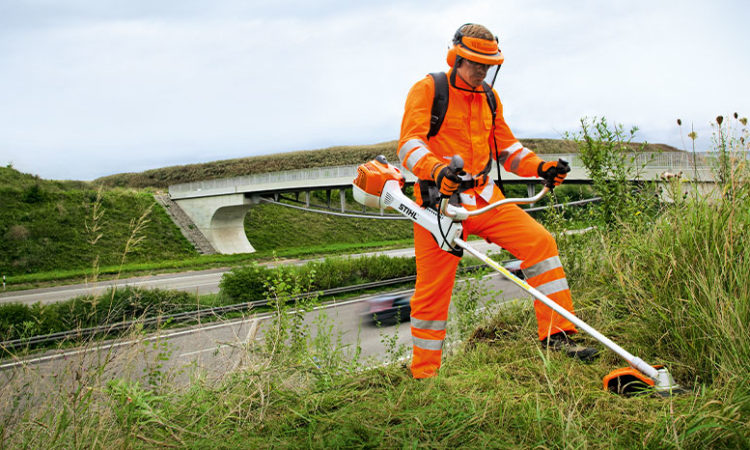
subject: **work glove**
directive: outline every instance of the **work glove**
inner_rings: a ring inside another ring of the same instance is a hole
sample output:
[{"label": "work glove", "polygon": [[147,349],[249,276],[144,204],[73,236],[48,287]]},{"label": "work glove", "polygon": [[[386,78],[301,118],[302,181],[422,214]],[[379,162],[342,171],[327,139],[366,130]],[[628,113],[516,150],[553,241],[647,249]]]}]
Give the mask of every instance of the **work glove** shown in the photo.
[{"label": "work glove", "polygon": [[548,187],[552,188],[560,185],[566,177],[568,172],[571,170],[568,162],[560,158],[558,161],[549,161],[540,163],[537,170],[538,176],[544,179]]},{"label": "work glove", "polygon": [[458,190],[460,179],[458,175],[449,165],[442,164],[437,166],[433,172],[435,174],[435,181],[440,191],[441,197],[449,197]]}]

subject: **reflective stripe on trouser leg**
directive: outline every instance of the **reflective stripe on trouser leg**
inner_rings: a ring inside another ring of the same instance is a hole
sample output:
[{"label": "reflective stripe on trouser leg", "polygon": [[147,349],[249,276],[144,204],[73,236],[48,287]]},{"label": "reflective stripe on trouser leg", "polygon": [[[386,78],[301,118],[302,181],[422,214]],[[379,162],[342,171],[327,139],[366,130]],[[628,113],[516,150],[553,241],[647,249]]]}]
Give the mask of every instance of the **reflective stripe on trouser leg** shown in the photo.
[{"label": "reflective stripe on trouser leg", "polygon": [[[572,298],[563,269],[561,267],[527,280],[530,284],[553,301],[572,313],[574,312]],[[538,325],[538,337],[541,341],[548,336],[563,331],[569,333],[573,333],[577,332],[574,325],[566,319],[556,313],[540,301],[535,300],[534,304]]]},{"label": "reflective stripe on trouser leg", "polygon": [[[478,235],[502,247],[523,261],[522,268],[527,275],[527,282],[564,308],[573,313],[573,303],[562,266],[559,262],[558,250],[554,239],[547,230],[516,205],[505,205],[486,213],[464,221],[465,233]],[[575,326],[538,300],[535,300],[534,305],[537,319],[539,339],[543,339],[550,334],[561,331],[576,333]],[[480,198],[477,206],[482,207],[486,202]]]},{"label": "reflective stripe on trouser leg", "polygon": [[411,300],[411,330],[414,343],[411,370],[414,378],[424,378],[436,375],[441,363],[442,349],[445,336],[445,329],[456,270],[460,258],[441,250],[429,232],[415,224],[414,230],[417,277],[414,294]]}]

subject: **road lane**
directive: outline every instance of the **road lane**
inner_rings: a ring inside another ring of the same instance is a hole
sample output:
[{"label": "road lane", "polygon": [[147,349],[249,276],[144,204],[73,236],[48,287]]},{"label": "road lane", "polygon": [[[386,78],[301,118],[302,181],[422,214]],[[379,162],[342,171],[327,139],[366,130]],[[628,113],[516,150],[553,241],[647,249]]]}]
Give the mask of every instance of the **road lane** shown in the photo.
[{"label": "road lane", "polygon": [[[128,286],[148,288],[169,289],[183,291],[201,295],[219,293],[219,283],[224,273],[230,270],[229,268],[219,268],[207,270],[155,275],[89,283],[0,293],[0,303],[14,303],[33,304],[39,302],[43,304],[62,301],[84,295],[101,295],[113,286],[121,287]],[[414,257],[414,248],[399,249],[361,253],[350,257],[378,255],[384,255],[394,257]],[[482,252],[499,251],[499,246],[482,241],[471,241],[470,244]],[[293,264],[304,264],[310,260],[294,261]],[[292,264],[292,262],[282,262],[280,264]]]},{"label": "road lane", "polygon": [[[153,376],[165,376],[176,386],[185,385],[197,376],[215,380],[236,369],[258,363],[257,351],[267,332],[273,332],[271,314],[260,314],[239,319],[208,323],[177,330],[163,330],[159,333],[92,344],[82,348],[52,351],[20,360],[7,360],[0,362],[0,413],[17,407],[20,400],[26,407],[31,407],[47,395],[67,396],[83,380],[98,378],[96,382],[106,384],[107,380],[121,378],[146,382]],[[358,346],[361,351],[360,360],[370,366],[380,364],[395,356],[400,346],[407,357],[412,349],[408,323],[379,328],[362,319],[372,295],[331,304],[323,305],[305,314],[304,326],[313,338],[317,335],[319,324],[323,321],[323,332],[329,334],[332,343],[340,342],[341,350],[346,357],[351,357]],[[486,288],[491,292],[503,292],[498,302],[518,298],[530,301],[530,297],[513,284],[496,275],[486,277]]]}]

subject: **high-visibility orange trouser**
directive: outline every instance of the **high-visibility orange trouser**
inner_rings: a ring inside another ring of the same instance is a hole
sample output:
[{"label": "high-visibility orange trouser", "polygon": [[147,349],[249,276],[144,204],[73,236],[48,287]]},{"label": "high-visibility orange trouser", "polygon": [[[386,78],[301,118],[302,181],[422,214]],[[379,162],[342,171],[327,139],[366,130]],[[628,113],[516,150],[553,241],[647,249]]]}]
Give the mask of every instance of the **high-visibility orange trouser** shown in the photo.
[{"label": "high-visibility orange trouser", "polygon": [[[440,249],[431,233],[414,223],[414,232],[417,273],[414,295],[411,300],[411,328],[413,343],[412,373],[415,378],[423,378],[435,376],[441,364],[442,347],[446,334],[446,326],[450,302],[456,271],[460,258]],[[464,236],[477,235],[504,248],[523,262],[521,266],[528,283],[566,309],[573,312],[572,298],[558,254],[556,242],[547,230],[516,205],[504,205],[475,217],[471,217],[463,222]],[[534,305],[538,326],[538,336],[540,340],[560,331],[576,333],[575,326],[536,299]],[[487,204],[477,195],[477,208]]]}]

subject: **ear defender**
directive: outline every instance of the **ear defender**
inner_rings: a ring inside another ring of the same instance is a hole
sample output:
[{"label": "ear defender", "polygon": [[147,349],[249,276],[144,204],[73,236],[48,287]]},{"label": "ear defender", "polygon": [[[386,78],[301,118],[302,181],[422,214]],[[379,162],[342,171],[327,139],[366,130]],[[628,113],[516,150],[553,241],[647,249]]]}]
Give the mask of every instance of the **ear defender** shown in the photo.
[{"label": "ear defender", "polygon": [[455,45],[449,49],[447,55],[446,59],[447,63],[450,67],[454,67],[454,65],[456,61],[456,47]]}]

